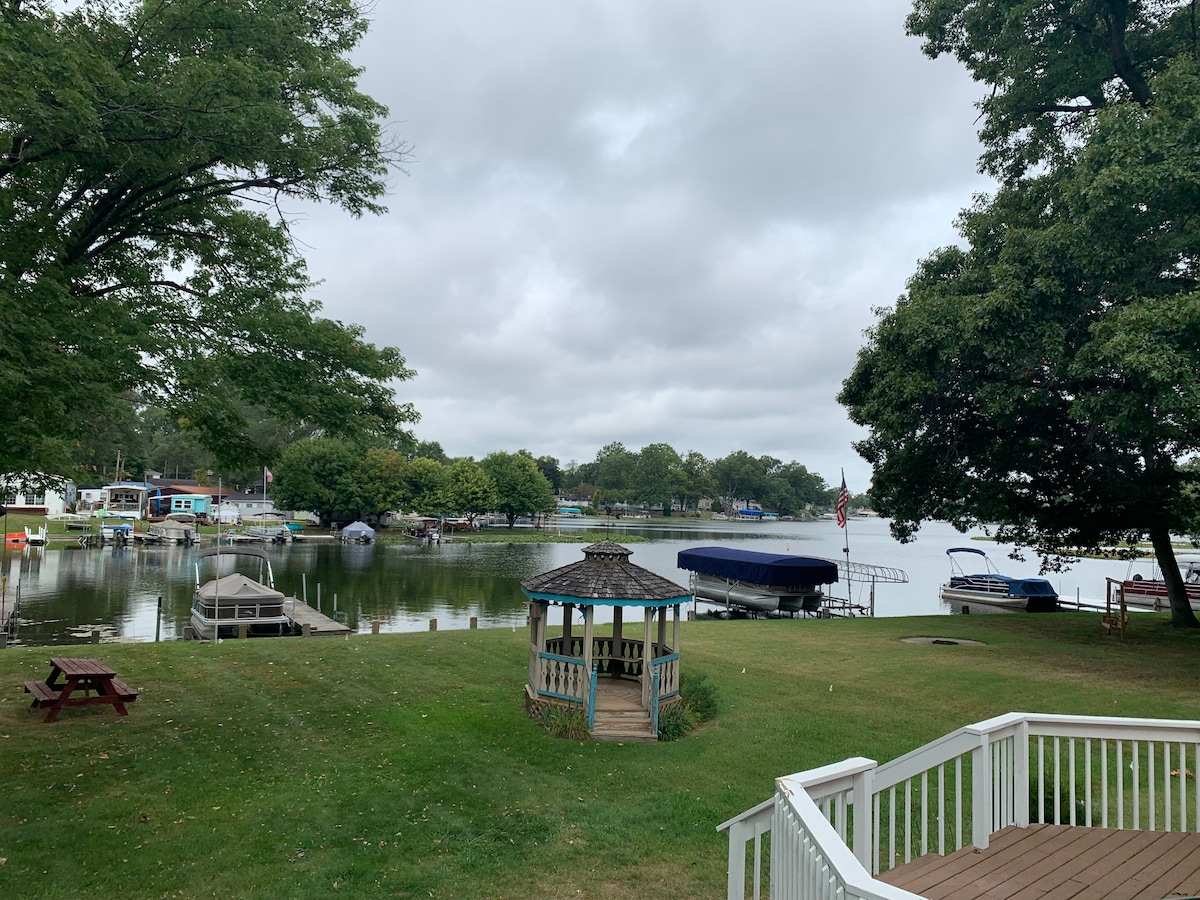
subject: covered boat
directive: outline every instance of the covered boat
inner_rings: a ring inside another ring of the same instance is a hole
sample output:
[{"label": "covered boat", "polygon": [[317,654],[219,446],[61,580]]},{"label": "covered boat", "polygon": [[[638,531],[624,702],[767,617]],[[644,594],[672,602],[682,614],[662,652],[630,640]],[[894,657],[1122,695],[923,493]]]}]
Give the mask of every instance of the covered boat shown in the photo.
[{"label": "covered boat", "polygon": [[[1058,607],[1058,595],[1052,584],[1044,578],[1019,578],[1000,574],[985,552],[976,548],[961,547],[947,549],[946,553],[951,562],[951,579],[941,587],[940,598],[947,602],[976,602],[1030,612],[1055,611]],[[978,574],[967,574],[955,554],[975,555],[982,558],[985,571]]]},{"label": "covered boat", "polygon": [[340,533],[340,537],[343,542],[350,542],[369,543],[375,539],[375,530],[364,522],[357,521],[343,528]]},{"label": "covered boat", "polygon": [[[236,546],[205,549],[196,554],[196,585],[190,622],[194,636],[203,639],[237,637],[244,625],[248,636],[279,636],[293,634],[293,620],[285,614],[284,605],[288,598],[274,587],[273,576],[269,557],[263,549]],[[259,580],[237,571],[201,582],[201,560],[216,558],[218,565],[221,557],[234,557],[259,560]]]},{"label": "covered boat", "polygon": [[821,586],[839,581],[838,564],[828,560],[787,554],[769,553],[724,547],[700,547],[679,552],[677,565],[681,568],[695,573],[692,580],[693,595],[696,599],[738,607],[755,612],[817,613],[820,609],[824,595]]}]

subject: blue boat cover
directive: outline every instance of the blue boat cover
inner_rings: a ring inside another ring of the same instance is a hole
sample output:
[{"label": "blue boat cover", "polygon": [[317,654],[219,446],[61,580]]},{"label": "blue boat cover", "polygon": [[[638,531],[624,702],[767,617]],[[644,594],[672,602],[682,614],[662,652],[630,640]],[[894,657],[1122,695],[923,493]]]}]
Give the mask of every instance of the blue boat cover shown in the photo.
[{"label": "blue boat cover", "polygon": [[703,574],[770,586],[810,586],[838,582],[838,568],[836,563],[826,560],[786,554],[768,553],[723,547],[700,547],[678,552],[678,568]]}]

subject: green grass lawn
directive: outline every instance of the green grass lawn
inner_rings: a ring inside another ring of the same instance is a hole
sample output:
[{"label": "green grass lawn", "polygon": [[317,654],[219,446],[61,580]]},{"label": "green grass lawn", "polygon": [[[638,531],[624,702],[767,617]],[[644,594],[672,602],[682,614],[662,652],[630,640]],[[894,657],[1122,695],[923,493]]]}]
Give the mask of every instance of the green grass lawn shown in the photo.
[{"label": "green grass lawn", "polygon": [[[724,707],[718,718],[678,743],[622,745],[554,739],[523,714],[528,638],[523,630],[451,631],[328,639],[110,645],[0,650],[0,895],[4,897],[322,897],[691,898],[723,896],[727,849],[714,826],[771,795],[774,777],[860,754],[883,762],[967,723],[1010,710],[1200,719],[1200,634],[1178,633],[1159,615],[1136,615],[1126,640],[1105,636],[1095,614],[816,621],[706,621],[685,623],[681,648],[684,675],[703,673],[718,688]],[[47,675],[50,652],[102,657],[142,694],[124,719],[101,707],[67,710],[50,726],[29,709],[21,681]],[[899,638],[918,635],[970,638],[984,646],[907,644]]]}]

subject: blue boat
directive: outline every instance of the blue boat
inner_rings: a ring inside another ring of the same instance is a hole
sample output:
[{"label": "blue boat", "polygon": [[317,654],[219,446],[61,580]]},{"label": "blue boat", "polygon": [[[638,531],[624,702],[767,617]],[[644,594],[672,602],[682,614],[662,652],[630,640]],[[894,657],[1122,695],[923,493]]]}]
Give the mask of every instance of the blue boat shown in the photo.
[{"label": "blue boat", "polygon": [[788,554],[768,553],[725,547],[701,547],[678,552],[678,568],[693,572],[692,585],[693,596],[698,599],[756,612],[816,613],[820,610],[824,594],[821,587],[838,581],[838,565],[832,561]]},{"label": "blue boat", "polygon": [[[1055,611],[1058,607],[1058,595],[1052,584],[1044,578],[1021,578],[1002,575],[983,550],[967,547],[959,547],[946,550],[951,563],[951,578],[942,586],[940,594],[942,600],[948,602],[976,602],[1001,607],[1032,612]],[[967,574],[956,554],[974,555],[982,558],[985,571],[977,574]]]}]

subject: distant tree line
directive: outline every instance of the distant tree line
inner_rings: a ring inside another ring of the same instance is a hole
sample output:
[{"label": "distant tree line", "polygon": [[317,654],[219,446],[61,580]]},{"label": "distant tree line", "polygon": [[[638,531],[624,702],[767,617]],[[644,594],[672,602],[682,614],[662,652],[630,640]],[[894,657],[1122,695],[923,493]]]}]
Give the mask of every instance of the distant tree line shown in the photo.
[{"label": "distant tree line", "polygon": [[[261,410],[246,409],[255,444],[272,449],[268,463],[274,475],[271,493],[278,508],[312,510],[328,522],[379,516],[385,511],[401,510],[429,516],[462,516],[472,519],[482,513],[502,512],[509,520],[554,509],[559,497],[570,498],[610,513],[632,506],[673,514],[677,510],[695,511],[702,499],[713,499],[716,510],[736,508],[737,503],[753,501],[784,516],[833,507],[837,490],[801,464],[739,451],[711,460],[695,450],[681,454],[668,443],[651,443],[635,451],[616,441],[601,448],[592,461],[563,463],[549,455],[535,456],[527,450],[490,453],[481,460],[449,457],[437,441],[370,445],[287,427]],[[132,396],[117,416],[107,415],[76,448],[75,464],[99,482],[116,478],[115,464],[120,451],[122,476],[137,479],[152,470],[171,477],[215,483],[218,476],[233,488],[261,489],[262,467],[226,468],[162,409],[137,402]],[[866,505],[866,497],[855,498],[854,505]]]}]

